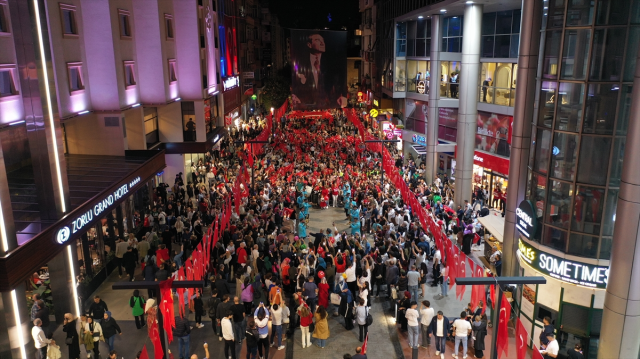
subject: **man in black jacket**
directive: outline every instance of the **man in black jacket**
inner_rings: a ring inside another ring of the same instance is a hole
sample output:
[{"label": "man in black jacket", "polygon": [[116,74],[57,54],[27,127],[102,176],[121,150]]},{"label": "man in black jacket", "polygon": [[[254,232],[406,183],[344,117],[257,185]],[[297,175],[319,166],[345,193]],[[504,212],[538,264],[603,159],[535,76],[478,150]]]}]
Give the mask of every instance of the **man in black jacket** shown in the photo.
[{"label": "man in black jacket", "polygon": [[173,330],[173,335],[179,339],[179,350],[178,355],[180,359],[185,359],[189,358],[190,336],[191,327],[189,323],[188,318],[177,315],[175,318],[175,327]]},{"label": "man in black jacket", "polygon": [[[230,301],[230,297],[229,294],[224,294],[222,297],[222,303],[219,304],[216,311],[216,318],[218,325],[220,325],[223,318],[226,317],[231,308],[232,304],[234,303]],[[220,336],[218,341],[222,341],[222,336]],[[221,279],[219,279],[215,282],[221,281]],[[219,296],[219,291],[218,294]]]},{"label": "man in black jacket", "polygon": [[226,294],[230,294],[230,287],[228,282],[227,281],[223,279],[221,274],[216,275],[215,287],[218,291],[218,296],[221,297],[225,295]]},{"label": "man in black jacket", "polygon": [[134,276],[136,265],[137,260],[136,256],[133,251],[133,248],[129,246],[124,254],[122,259],[127,275],[129,275],[129,281],[134,281]]},{"label": "man in black jacket", "polygon": [[103,320],[104,314],[108,309],[106,302],[102,301],[99,296],[96,295],[94,298],[94,303],[91,304],[88,314],[92,317],[93,321],[99,323]]}]

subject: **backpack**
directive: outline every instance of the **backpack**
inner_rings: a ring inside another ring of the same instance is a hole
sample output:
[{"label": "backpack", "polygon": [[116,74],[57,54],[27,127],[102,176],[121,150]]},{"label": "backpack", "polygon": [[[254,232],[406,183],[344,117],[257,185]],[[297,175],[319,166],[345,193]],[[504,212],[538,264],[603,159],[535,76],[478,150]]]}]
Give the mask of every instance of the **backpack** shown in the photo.
[{"label": "backpack", "polygon": [[216,318],[216,314],[217,308],[221,301],[220,298],[214,297],[213,297],[209,299],[208,304],[208,314],[209,318]]}]

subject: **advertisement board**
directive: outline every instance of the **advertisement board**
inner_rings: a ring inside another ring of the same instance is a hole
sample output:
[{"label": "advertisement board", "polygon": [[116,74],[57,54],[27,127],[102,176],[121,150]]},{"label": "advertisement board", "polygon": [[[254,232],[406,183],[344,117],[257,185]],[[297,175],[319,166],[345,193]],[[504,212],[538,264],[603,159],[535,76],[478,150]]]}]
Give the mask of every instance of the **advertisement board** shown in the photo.
[{"label": "advertisement board", "polygon": [[513,116],[504,115],[500,115],[493,113],[478,111],[477,120],[476,143],[476,149],[487,152],[506,157],[510,157],[511,137],[513,121]]},{"label": "advertisement board", "polygon": [[303,110],[336,108],[347,95],[347,56],[346,52],[347,46],[347,33],[343,31],[313,30],[291,30],[292,83],[292,102],[295,110]]}]

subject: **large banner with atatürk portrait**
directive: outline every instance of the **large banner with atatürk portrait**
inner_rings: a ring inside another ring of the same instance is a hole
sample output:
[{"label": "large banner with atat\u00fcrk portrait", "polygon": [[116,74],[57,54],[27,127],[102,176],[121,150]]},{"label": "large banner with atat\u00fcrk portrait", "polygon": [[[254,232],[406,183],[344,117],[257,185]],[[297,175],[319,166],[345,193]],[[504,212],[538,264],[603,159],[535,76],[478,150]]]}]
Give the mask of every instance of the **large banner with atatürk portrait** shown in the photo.
[{"label": "large banner with atat\u00fcrk portrait", "polygon": [[295,110],[305,110],[335,108],[346,106],[347,88],[347,56],[346,52],[347,44],[347,35],[345,31],[311,30],[291,30],[292,78],[292,88],[293,106]]}]

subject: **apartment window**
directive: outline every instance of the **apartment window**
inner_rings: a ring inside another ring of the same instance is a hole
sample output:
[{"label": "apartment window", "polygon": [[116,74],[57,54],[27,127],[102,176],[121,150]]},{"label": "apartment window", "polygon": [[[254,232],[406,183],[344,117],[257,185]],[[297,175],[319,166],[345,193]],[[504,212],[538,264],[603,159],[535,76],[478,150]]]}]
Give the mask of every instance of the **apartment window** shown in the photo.
[{"label": "apartment window", "polygon": [[129,87],[134,86],[136,85],[135,72],[135,62],[133,61],[124,61],[124,69],[125,83],[125,87]]},{"label": "apartment window", "polygon": [[78,35],[78,29],[76,19],[76,6],[67,4],[63,4],[59,4],[62,23],[63,37],[74,37]]},{"label": "apartment window", "polygon": [[82,63],[78,62],[73,62],[71,63],[67,63],[68,74],[69,88],[70,92],[72,93],[76,91],[84,90],[84,84],[82,76]]},{"label": "apartment window", "polygon": [[15,87],[16,70],[15,66],[11,65],[0,65],[0,97],[10,96],[18,94],[16,86]]},{"label": "apartment window", "polygon": [[176,60],[174,59],[170,59],[168,60],[169,78],[169,82],[173,82],[177,81],[176,68]]},{"label": "apartment window", "polygon": [[122,9],[118,9],[119,20],[120,26],[120,32],[121,38],[131,38],[132,35],[130,19],[130,12],[127,10]]},{"label": "apartment window", "polygon": [[169,40],[173,40],[174,38],[173,19],[173,15],[169,14],[164,14],[166,31],[166,39]]},{"label": "apartment window", "polygon": [[9,19],[8,12],[7,4],[6,0],[0,0],[0,34],[6,33],[10,33],[9,26],[8,17]]}]

